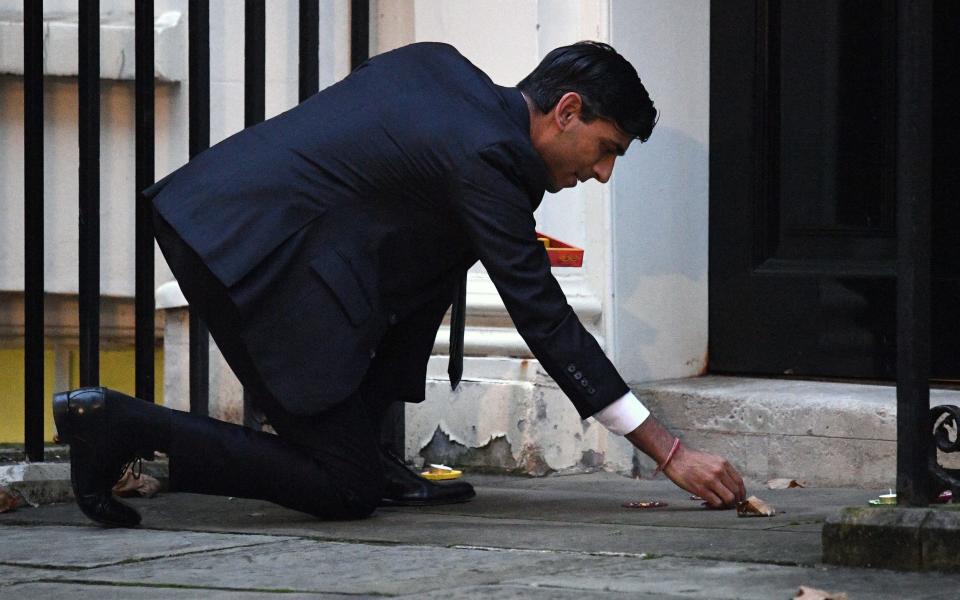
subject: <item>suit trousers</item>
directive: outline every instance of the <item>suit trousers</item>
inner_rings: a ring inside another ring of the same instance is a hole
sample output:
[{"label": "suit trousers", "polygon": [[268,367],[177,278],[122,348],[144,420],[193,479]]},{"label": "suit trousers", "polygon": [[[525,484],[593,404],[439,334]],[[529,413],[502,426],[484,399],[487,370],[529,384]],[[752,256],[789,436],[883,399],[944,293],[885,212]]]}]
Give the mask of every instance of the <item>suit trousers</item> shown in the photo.
[{"label": "suit trousers", "polygon": [[378,426],[384,406],[368,406],[360,390],[332,408],[315,415],[298,415],[287,411],[265,386],[241,337],[241,314],[224,285],[216,278],[199,257],[155,210],[154,227],[157,241],[189,304],[204,321],[226,361],[278,435],[274,435],[183,413],[174,418],[170,456],[170,485],[173,490],[265,499],[324,518],[348,518],[364,516],[374,509],[382,496],[384,477],[378,446]]}]

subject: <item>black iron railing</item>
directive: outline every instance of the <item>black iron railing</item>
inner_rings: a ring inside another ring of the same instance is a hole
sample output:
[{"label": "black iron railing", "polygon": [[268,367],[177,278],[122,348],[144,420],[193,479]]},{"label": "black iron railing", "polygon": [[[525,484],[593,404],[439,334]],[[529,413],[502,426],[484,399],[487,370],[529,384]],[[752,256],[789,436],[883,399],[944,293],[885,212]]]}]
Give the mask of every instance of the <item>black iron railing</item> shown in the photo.
[{"label": "black iron railing", "polygon": [[24,172],[25,294],[25,453],[30,460],[39,461],[43,459],[44,409],[44,225],[44,187],[43,183],[44,161],[43,126],[43,3],[26,1],[24,5]]},{"label": "black iron railing", "polygon": [[[28,460],[42,462],[44,450],[44,383],[43,174],[43,0],[24,0],[24,32],[25,238],[25,449]],[[79,95],[79,354],[81,387],[99,384],[100,243],[100,139],[99,0],[78,1],[79,19],[78,73]],[[155,362],[154,242],[150,206],[133,198],[135,205],[135,385],[137,397],[154,402]],[[154,126],[154,0],[135,0],[135,188],[140,191],[154,182],[155,137]],[[209,147],[210,99],[209,0],[188,1],[189,76],[189,154],[191,158]],[[264,119],[265,61],[265,0],[246,0],[245,11],[245,127]],[[319,90],[319,0],[299,0],[299,97],[301,101]],[[209,384],[209,335],[202,321],[190,310],[190,411],[201,415],[208,412]],[[353,0],[351,19],[351,63],[354,67],[368,58],[369,30],[369,0]]]},{"label": "black iron railing", "polygon": [[932,54],[933,17],[932,0],[899,0],[897,4],[896,191],[898,251],[897,270],[897,489],[899,505],[927,506],[931,496],[930,458],[935,451],[931,431],[930,413],[931,331],[931,252],[932,152]]},{"label": "black iron railing", "polygon": [[79,276],[78,285],[79,307],[79,377],[81,386],[95,386],[99,384],[100,266],[100,141],[99,0],[79,2],[78,93],[79,115],[78,123],[79,145]]},{"label": "black iron railing", "polygon": [[[245,0],[245,33],[244,66],[245,70],[244,87],[244,126],[249,127],[265,120],[265,9],[264,0]],[[243,393],[243,415],[244,425],[253,428],[259,428],[260,424],[254,417],[254,402],[246,388]],[[300,46],[302,53],[303,47],[302,40]],[[301,18],[301,29],[303,23]]]},{"label": "black iron railing", "polygon": [[[154,248],[151,211],[147,204],[136,200],[135,196],[135,384],[136,396],[146,401],[154,402],[155,365],[154,361],[155,339],[153,326],[155,315],[154,274]],[[143,190],[155,181],[155,130],[154,126],[155,98],[153,29],[154,25],[154,0],[140,0],[135,3],[135,182],[136,190]]]},{"label": "black iron railing", "polygon": [[[209,86],[209,0],[190,0],[188,6],[188,81],[189,85],[188,108],[188,151],[190,160],[209,147],[209,119],[210,115]],[[189,393],[190,413],[207,416],[209,410],[209,332],[205,324],[191,305],[189,311]]]}]

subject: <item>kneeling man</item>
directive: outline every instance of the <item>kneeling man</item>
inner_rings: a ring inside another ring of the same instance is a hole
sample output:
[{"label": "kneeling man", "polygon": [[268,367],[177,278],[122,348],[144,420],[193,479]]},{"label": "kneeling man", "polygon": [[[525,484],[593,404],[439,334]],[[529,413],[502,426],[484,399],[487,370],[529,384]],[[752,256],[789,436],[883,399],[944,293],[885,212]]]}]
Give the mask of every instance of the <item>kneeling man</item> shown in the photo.
[{"label": "kneeling man", "polygon": [[130,460],[161,450],[169,455],[171,490],[263,499],[326,519],[363,518],[382,503],[423,503],[465,500],[474,494],[469,484],[430,487],[380,452],[378,426],[388,404],[423,400],[426,367],[442,317],[452,305],[450,380],[455,387],[461,376],[466,270],[478,260],[485,266],[520,334],[584,419],[592,416],[656,460],[671,481],[720,508],[746,497],[742,478],[724,459],[684,447],[649,415],[572,310],[551,272],[545,249],[537,239],[533,214],[545,194],[591,179],[606,182],[633,140],[649,138],[658,114],[634,67],[607,44],[585,42],[555,49],[515,88],[498,86],[449,45],[417,43],[370,59],[342,81],[286,112],[222,141],[143,193],[153,204],[156,238],[189,303],[204,318],[223,355],[278,436],[149,404],[100,387],[56,394],[55,417],[60,436],[70,444],[72,481],[79,506],[90,519],[109,525],[134,526],[141,519],[133,509],[111,497],[111,488]]}]

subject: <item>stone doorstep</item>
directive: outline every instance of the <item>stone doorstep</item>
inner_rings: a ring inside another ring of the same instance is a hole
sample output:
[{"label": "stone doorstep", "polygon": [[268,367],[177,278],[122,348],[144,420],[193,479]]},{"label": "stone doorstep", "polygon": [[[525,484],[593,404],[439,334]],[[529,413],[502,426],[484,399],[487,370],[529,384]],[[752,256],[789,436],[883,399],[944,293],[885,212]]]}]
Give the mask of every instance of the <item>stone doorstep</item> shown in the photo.
[{"label": "stone doorstep", "polygon": [[[70,483],[70,465],[68,461],[59,462],[22,462],[0,466],[0,489],[11,491],[20,497],[21,501],[33,506],[58,502],[72,501],[73,495]],[[142,472],[158,479],[164,489],[168,476],[168,464],[166,458],[142,462]]]},{"label": "stone doorstep", "polygon": [[932,508],[868,507],[848,507],[826,521],[823,528],[823,561],[828,564],[846,566],[879,568],[899,570],[960,572],[960,505],[946,505]]},{"label": "stone doorstep", "polygon": [[[692,446],[724,455],[747,477],[761,481],[783,477],[804,480],[816,487],[895,488],[896,468],[896,389],[890,385],[713,376],[658,382],[634,386],[635,393],[664,424]],[[960,390],[931,390],[931,406],[946,404],[960,405]],[[941,454],[941,463],[956,467],[956,458]]]}]

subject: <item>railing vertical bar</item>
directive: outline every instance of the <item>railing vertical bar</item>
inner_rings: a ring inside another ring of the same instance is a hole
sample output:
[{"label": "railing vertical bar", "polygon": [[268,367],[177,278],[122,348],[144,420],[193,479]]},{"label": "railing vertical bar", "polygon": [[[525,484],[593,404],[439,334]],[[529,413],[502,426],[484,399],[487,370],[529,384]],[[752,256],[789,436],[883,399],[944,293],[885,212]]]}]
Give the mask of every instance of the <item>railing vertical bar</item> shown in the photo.
[{"label": "railing vertical bar", "polygon": [[24,344],[24,434],[26,455],[29,461],[42,461],[44,457],[44,242],[44,188],[43,59],[43,4],[41,0],[25,0],[23,4],[24,25],[24,174],[25,337]]},{"label": "railing vertical bar", "polygon": [[100,234],[99,212],[100,208],[100,141],[99,36],[99,0],[86,0],[79,2],[78,67],[79,119],[79,329],[80,386],[94,386],[99,384]]},{"label": "railing vertical bar", "polygon": [[265,4],[264,0],[245,0],[245,17],[244,68],[245,72],[244,95],[244,120],[245,128],[263,121],[265,114]]},{"label": "railing vertical bar", "polygon": [[930,499],[929,462],[934,451],[929,420],[929,392],[931,326],[930,322],[931,280],[930,269],[931,249],[932,71],[932,0],[899,0],[897,4],[896,119],[896,188],[898,251],[897,288],[897,489],[899,505],[926,506]]},{"label": "railing vertical bar", "polygon": [[154,0],[138,0],[135,4],[135,200],[135,388],[137,397],[150,402],[154,401],[155,308],[154,285],[154,239],[150,206],[149,202],[140,200],[139,192],[152,184],[155,178],[155,141],[154,118],[155,113],[154,52]]},{"label": "railing vertical bar", "polygon": [[351,51],[351,70],[357,67],[369,58],[369,43],[370,13],[369,0],[352,0],[351,5],[351,39],[350,43]]},{"label": "railing vertical bar", "polygon": [[319,91],[319,0],[299,0],[299,103]]},{"label": "railing vertical bar", "polygon": [[[265,116],[265,0],[245,0],[244,81],[244,126],[249,127],[263,121]],[[254,416],[255,402],[246,389],[243,393],[243,424],[251,428],[260,428]]]},{"label": "railing vertical bar", "polygon": [[[209,43],[209,0],[190,0],[188,6],[189,118],[189,155],[191,159],[209,147],[210,102],[209,97],[210,84]],[[191,306],[189,313],[190,332],[189,337],[189,373],[190,413],[207,415],[209,411],[209,334],[205,323]]]}]

